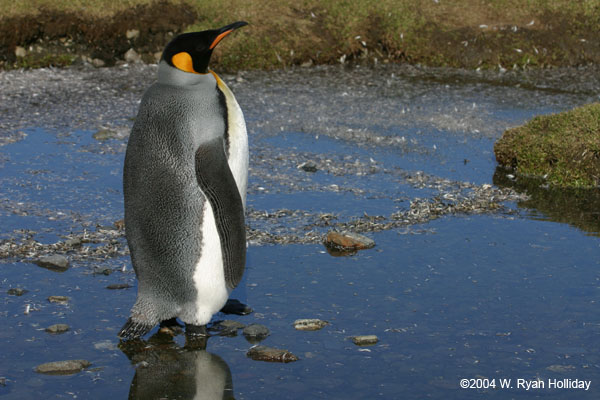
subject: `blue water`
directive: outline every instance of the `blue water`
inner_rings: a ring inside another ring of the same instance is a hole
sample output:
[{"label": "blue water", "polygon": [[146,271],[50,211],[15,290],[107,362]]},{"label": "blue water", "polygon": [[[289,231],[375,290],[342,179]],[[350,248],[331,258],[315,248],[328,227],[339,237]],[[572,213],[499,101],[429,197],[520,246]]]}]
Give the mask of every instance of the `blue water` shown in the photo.
[{"label": "blue water", "polygon": [[[80,398],[153,398],[147,393],[168,398],[192,398],[195,392],[213,390],[241,399],[290,398],[357,398],[453,399],[508,398],[596,399],[600,394],[600,352],[597,345],[600,329],[600,243],[596,232],[584,231],[508,204],[509,213],[445,216],[425,224],[368,234],[378,245],[348,257],[331,257],[321,244],[249,246],[246,275],[232,296],[249,304],[255,312],[247,316],[215,315],[215,320],[230,319],[266,325],[272,332],[263,345],[287,349],[301,359],[289,365],[254,361],[245,356],[251,345],[243,336],[209,338],[206,351],[184,349],[185,337],[177,336],[171,344],[154,347],[130,359],[119,349],[116,334],[126,319],[135,298],[136,282],[128,256],[74,262],[68,271],[59,273],[40,268],[24,259],[9,259],[0,264],[0,321],[0,377],[6,378],[0,392],[1,399]],[[18,237],[27,229],[41,243],[53,243],[72,232],[92,231],[122,218],[121,168],[123,152],[112,153],[91,138],[91,132],[76,132],[66,136],[40,129],[27,130],[26,139],[0,148],[4,161],[0,168],[0,241]],[[278,136],[256,137],[253,146],[270,146],[274,152],[294,151],[340,158],[349,154],[364,161],[372,158],[389,171],[422,171],[448,179],[491,184],[495,166],[492,149],[494,136],[472,137],[428,127],[386,133],[418,137],[424,152],[351,143],[338,139],[291,131]],[[296,191],[251,177],[250,185],[267,187],[268,191],[253,191],[247,200],[252,209],[272,212],[281,209],[336,214],[341,220],[364,215],[387,215],[407,207],[411,198],[436,195],[436,190],[414,188],[392,172],[361,176],[333,176],[323,171],[308,174],[289,164],[280,168],[300,183]],[[50,376],[34,373],[36,364],[66,359],[88,359],[93,365],[84,371],[70,376]],[[568,379],[591,380],[591,390],[516,388],[516,379]],[[510,124],[549,108],[512,109],[501,106],[491,115]],[[295,331],[292,324],[298,318],[321,318],[331,324],[316,332]],[[495,380],[497,389],[460,389],[461,378]],[[375,334],[380,340],[375,346],[357,347],[349,336]],[[67,323],[71,331],[52,336],[43,329],[56,323]],[[64,295],[70,298],[67,305],[48,303],[47,296]],[[360,193],[320,189],[332,184],[364,191]],[[29,291],[21,297],[7,295],[8,288],[22,287]],[[107,290],[107,284],[130,283],[131,289]],[[499,389],[500,379],[512,379],[513,389]],[[92,272],[107,268],[114,270],[109,276]]]}]

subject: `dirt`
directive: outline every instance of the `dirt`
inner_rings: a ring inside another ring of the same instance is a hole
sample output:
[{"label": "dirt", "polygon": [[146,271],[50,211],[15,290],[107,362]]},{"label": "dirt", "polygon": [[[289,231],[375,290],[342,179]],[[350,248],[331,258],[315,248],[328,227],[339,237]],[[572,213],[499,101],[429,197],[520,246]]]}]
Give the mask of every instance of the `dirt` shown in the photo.
[{"label": "dirt", "polygon": [[[528,23],[511,24],[500,22],[488,25],[467,24],[469,25],[445,24],[436,20],[427,21],[406,41],[394,40],[395,30],[377,22],[378,14],[369,19],[369,25],[361,30],[360,40],[352,40],[324,24],[316,23],[323,14],[297,11],[282,43],[277,42],[281,34],[277,25],[253,31],[253,42],[231,48],[227,59],[223,59],[217,54],[213,63],[223,71],[233,72],[238,69],[259,68],[272,69],[287,65],[335,64],[341,62],[365,63],[392,62],[404,62],[434,66],[493,69],[524,69],[532,67],[577,66],[600,63],[600,44],[596,31],[598,17],[593,15],[575,15],[553,11],[543,11]],[[47,8],[34,15],[22,15],[0,19],[0,68],[62,66],[83,61],[99,66],[110,66],[124,59],[126,51],[134,49],[146,63],[156,62],[164,46],[173,36],[206,19],[190,4],[163,0],[152,4],[138,5],[110,16],[95,16]],[[289,47],[294,49],[288,58]]]},{"label": "dirt", "polygon": [[[154,53],[161,51],[164,46],[173,36],[198,19],[197,11],[188,4],[160,1],[147,5],[140,5],[127,9],[112,16],[95,17],[70,11],[58,11],[54,9],[41,9],[38,15],[23,15],[2,19],[0,26],[0,63],[6,66],[15,66],[32,67],[69,63],[81,56],[102,60],[107,66],[114,65],[130,48],[134,48],[147,62],[155,61]],[[18,45],[26,50],[27,55],[18,59],[15,53]],[[138,30],[136,37],[127,38],[127,31]]]}]

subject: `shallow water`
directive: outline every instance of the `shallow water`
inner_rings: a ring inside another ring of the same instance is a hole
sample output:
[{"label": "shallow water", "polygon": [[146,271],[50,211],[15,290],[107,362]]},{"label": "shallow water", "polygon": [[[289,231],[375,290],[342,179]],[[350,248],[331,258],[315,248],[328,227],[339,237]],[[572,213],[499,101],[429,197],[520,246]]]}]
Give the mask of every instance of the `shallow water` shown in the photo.
[{"label": "shallow water", "polygon": [[[301,359],[285,365],[254,361],[245,356],[252,344],[243,337],[210,337],[206,351],[186,348],[182,334],[171,343],[156,343],[147,350],[127,355],[118,348],[117,332],[126,319],[135,297],[135,279],[121,232],[67,252],[72,268],[62,273],[37,267],[28,254],[4,259],[0,267],[1,332],[0,397],[8,399],[69,398],[192,398],[202,392],[208,398],[427,398],[597,398],[600,392],[600,353],[598,349],[600,285],[600,226],[593,208],[576,213],[586,224],[560,219],[563,213],[528,202],[507,202],[495,212],[445,215],[427,222],[365,232],[378,246],[346,257],[333,257],[307,231],[322,235],[330,228],[317,222],[324,213],[341,223],[369,215],[384,218],[408,209],[412,200],[468,191],[481,184],[509,185],[502,171],[497,171],[491,146],[504,130],[538,114],[564,110],[596,99],[596,86],[580,89],[578,75],[560,75],[562,91],[547,90],[554,77],[518,87],[504,79],[452,71],[390,69],[352,70],[328,68],[244,75],[244,80],[226,77],[246,113],[251,143],[251,174],[248,200],[250,228],[273,236],[256,235],[250,244],[245,279],[232,296],[250,304],[255,313],[243,317],[218,315],[214,318],[266,325],[272,332],[263,345],[287,349]],[[109,226],[122,217],[121,169],[125,139],[97,142],[90,131],[43,114],[34,121],[5,121],[5,134],[18,129],[28,136],[0,148],[0,240],[26,248],[28,238],[46,246],[82,232],[113,232]],[[87,359],[93,364],[83,372],[66,376],[48,376],[33,372],[37,364],[66,359]],[[591,380],[590,391],[548,388],[548,378]],[[291,324],[298,318],[321,318],[331,324],[316,332],[296,331]],[[459,379],[495,378],[496,389],[460,389]],[[375,346],[357,347],[349,336],[375,334],[380,340]],[[127,94],[117,118],[127,122],[126,113],[135,109],[135,96]],[[545,389],[517,388],[518,378],[545,381]],[[69,332],[51,336],[43,330],[54,323],[67,323]],[[89,121],[110,114],[102,103],[97,110],[86,109]],[[109,243],[118,250],[88,255],[81,248],[101,248]],[[47,302],[50,295],[69,296],[66,306]],[[133,288],[109,291],[106,285],[129,282]],[[309,160],[319,169],[312,174],[297,167]],[[29,290],[20,297],[6,294],[13,286]],[[511,379],[513,389],[500,389],[500,379]],[[580,204],[562,200],[565,210]]]}]

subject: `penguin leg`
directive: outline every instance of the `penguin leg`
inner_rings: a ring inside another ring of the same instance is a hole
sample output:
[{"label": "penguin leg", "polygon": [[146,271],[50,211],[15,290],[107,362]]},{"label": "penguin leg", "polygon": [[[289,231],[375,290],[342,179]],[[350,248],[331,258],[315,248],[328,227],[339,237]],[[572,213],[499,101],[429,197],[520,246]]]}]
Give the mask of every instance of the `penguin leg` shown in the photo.
[{"label": "penguin leg", "polygon": [[135,321],[130,317],[118,333],[118,337],[125,340],[129,340],[138,338],[145,335],[147,333],[155,326],[151,325],[140,322]]},{"label": "penguin leg", "polygon": [[206,325],[195,325],[187,323],[185,324],[186,330],[186,338],[187,336],[196,337],[207,337],[209,336]]},{"label": "penguin leg", "polygon": [[162,321],[160,324],[159,332],[162,333],[169,334],[167,335],[175,336],[183,332],[182,331],[183,326],[179,323],[175,317],[170,319]]},{"label": "penguin leg", "polygon": [[253,312],[252,308],[236,299],[228,299],[226,303],[220,311],[225,314],[242,315],[247,315]]}]

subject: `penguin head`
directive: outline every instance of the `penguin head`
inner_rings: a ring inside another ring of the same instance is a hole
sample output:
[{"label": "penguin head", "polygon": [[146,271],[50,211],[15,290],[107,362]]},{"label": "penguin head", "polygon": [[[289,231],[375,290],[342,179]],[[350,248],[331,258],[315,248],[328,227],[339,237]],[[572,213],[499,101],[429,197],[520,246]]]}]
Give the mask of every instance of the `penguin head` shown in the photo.
[{"label": "penguin head", "polygon": [[208,72],[208,66],[212,52],[215,47],[223,38],[236,29],[249,24],[243,21],[239,21],[218,29],[181,34],[174,39],[168,44],[163,52],[162,59],[169,65],[182,71],[191,73],[204,74]]}]

